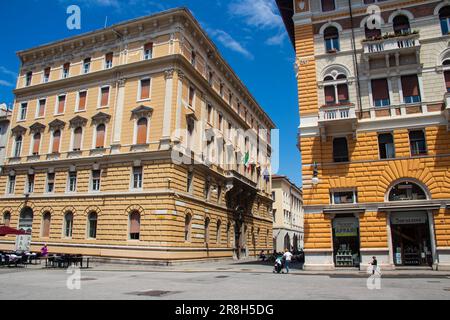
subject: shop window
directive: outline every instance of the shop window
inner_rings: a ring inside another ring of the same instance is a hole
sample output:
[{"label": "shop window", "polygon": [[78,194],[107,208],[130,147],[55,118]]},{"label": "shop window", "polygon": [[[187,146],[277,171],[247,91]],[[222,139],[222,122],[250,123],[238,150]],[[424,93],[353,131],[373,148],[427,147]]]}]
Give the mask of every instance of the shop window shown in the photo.
[{"label": "shop window", "polygon": [[399,15],[395,17],[393,21],[393,26],[394,32],[396,35],[400,35],[409,34],[411,30],[410,28],[410,24],[409,20],[406,16],[402,15]]},{"label": "shop window", "polygon": [[323,12],[334,11],[335,9],[335,0],[321,0],[322,13]]},{"label": "shop window", "polygon": [[69,212],[65,214],[64,219],[64,237],[67,238],[71,238],[73,234],[73,217],[74,217],[72,212]]},{"label": "shop window", "polygon": [[331,192],[331,203],[334,204],[353,204],[357,203],[357,193],[354,189],[349,191],[335,191]]},{"label": "shop window", "polygon": [[88,216],[88,238],[91,239],[96,239],[97,237],[97,220],[98,218],[97,213],[93,212],[91,212]]},{"label": "shop window", "polygon": [[129,217],[129,239],[132,240],[140,240],[140,226],[141,222],[140,220],[140,216],[139,212],[132,212]]},{"label": "shop window", "polygon": [[404,100],[404,103],[408,104],[421,102],[421,97],[419,87],[418,75],[410,75],[408,76],[402,76],[401,79],[402,88]]},{"label": "shop window", "polygon": [[390,133],[383,133],[385,134],[380,134],[378,137],[379,148],[380,158],[383,159],[391,159],[395,158],[395,154],[394,139],[392,134]]},{"label": "shop window", "polygon": [[409,135],[411,154],[412,156],[416,156],[427,155],[427,147],[425,134],[424,130],[414,130],[416,131],[411,131],[410,130]]},{"label": "shop window", "polygon": [[349,155],[347,138],[343,137],[344,138],[335,138],[333,141],[333,156],[334,162],[348,162],[349,160]]},{"label": "shop window", "polygon": [[403,182],[393,187],[389,194],[389,201],[398,201],[421,200],[426,200],[427,198],[425,191],[421,187],[414,183],[408,182]]},{"label": "shop window", "polygon": [[359,223],[357,218],[349,215],[344,215],[333,219],[333,237],[334,259],[336,267],[359,267],[360,263],[360,244]]},{"label": "shop window", "polygon": [[439,16],[441,27],[442,35],[448,35],[450,30],[450,6],[444,6],[439,12]]},{"label": "shop window", "polygon": [[388,80],[386,79],[376,79],[371,81],[372,94],[373,98],[373,105],[376,107],[382,107],[389,106],[390,104],[390,96],[389,91]]},{"label": "shop window", "polygon": [[340,49],[339,33],[337,28],[333,26],[329,26],[331,27],[326,28],[324,32],[324,38],[325,42],[326,50],[329,53],[334,53],[341,50]]}]

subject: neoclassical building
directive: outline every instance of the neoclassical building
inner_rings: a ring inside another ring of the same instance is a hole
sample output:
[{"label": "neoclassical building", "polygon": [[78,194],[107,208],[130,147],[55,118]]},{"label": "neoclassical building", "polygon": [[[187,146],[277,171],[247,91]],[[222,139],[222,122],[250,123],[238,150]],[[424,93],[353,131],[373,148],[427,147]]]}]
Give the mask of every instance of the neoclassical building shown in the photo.
[{"label": "neoclassical building", "polygon": [[297,60],[296,66],[301,120],[299,134],[304,182],[305,237],[306,269],[332,269],[338,267],[366,267],[374,255],[384,268],[394,268],[424,266],[441,270],[450,270],[450,102],[449,98],[450,86],[450,2],[431,0],[351,0],[277,0],[278,5],[296,52]]},{"label": "neoclassical building", "polygon": [[[29,231],[32,236],[32,250],[38,250],[46,242],[50,251],[56,253],[74,253],[110,258],[166,260],[244,257],[272,248],[272,231],[270,175],[270,131],[275,125],[220,54],[216,47],[187,9],[176,9],[118,24],[108,28],[18,52],[21,62],[4,168],[0,177],[0,206],[2,223]],[[1,238],[0,249],[14,248],[14,238]]]}]

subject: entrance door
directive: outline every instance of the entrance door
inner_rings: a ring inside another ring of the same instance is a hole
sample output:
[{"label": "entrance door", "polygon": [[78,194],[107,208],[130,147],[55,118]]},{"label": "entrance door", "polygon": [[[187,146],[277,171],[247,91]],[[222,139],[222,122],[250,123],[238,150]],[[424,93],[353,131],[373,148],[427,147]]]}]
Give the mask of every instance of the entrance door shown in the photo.
[{"label": "entrance door", "polygon": [[354,217],[340,217],[333,220],[333,234],[334,256],[335,267],[359,267],[360,261],[360,245],[359,226],[358,219]]},{"label": "entrance door", "polygon": [[428,217],[426,212],[407,212],[403,213],[393,213],[391,219],[392,238],[393,242],[394,260],[394,264],[398,266],[431,266],[433,261],[432,256],[430,231]]}]

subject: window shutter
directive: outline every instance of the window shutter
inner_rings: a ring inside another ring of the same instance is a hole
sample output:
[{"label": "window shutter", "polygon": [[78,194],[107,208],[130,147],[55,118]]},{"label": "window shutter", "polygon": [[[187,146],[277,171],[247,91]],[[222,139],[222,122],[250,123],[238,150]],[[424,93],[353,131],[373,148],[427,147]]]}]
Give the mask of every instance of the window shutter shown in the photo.
[{"label": "window shutter", "polygon": [[55,153],[59,153],[60,145],[60,143],[61,131],[58,130],[53,133],[53,141],[52,152]]},{"label": "window shutter", "polygon": [[46,101],[47,100],[43,99],[39,101],[39,111],[38,115],[39,117],[43,117],[45,113]]},{"label": "window shutter", "polygon": [[79,95],[79,103],[78,110],[80,110],[81,111],[86,109],[86,101],[87,93],[85,90],[84,92],[80,92]]},{"label": "window shutter", "polygon": [[147,119],[143,118],[138,121],[137,138],[137,144],[146,144],[147,142],[147,127],[148,123]]},{"label": "window shutter", "polygon": [[41,139],[41,135],[40,133],[36,133],[34,136],[33,140],[33,154],[39,154],[40,145]]},{"label": "window shutter", "polygon": [[96,148],[104,148],[105,134],[105,129],[106,129],[104,124],[102,124],[97,127],[96,136]]},{"label": "window shutter", "polygon": [[403,94],[404,97],[415,96],[419,96],[419,86],[418,79],[417,75],[412,75],[408,76],[402,76],[401,78]]},{"label": "window shutter", "polygon": [[108,105],[109,99],[109,87],[106,87],[101,89],[101,106],[103,107]]},{"label": "window shutter", "polygon": [[326,104],[330,104],[335,103],[336,99],[335,98],[335,90],[334,86],[326,86],[324,90],[325,92],[325,100]]},{"label": "window shutter", "polygon": [[348,88],[347,84],[340,84],[337,86],[338,94],[338,100],[344,102],[349,101],[349,95]]},{"label": "window shutter", "polygon": [[135,212],[130,215],[130,234],[139,234],[140,232],[140,214]]},{"label": "window shutter", "polygon": [[387,79],[379,79],[375,80],[372,80],[372,89],[373,99],[376,100],[382,100],[389,99],[389,90],[388,86]]},{"label": "window shutter", "polygon": [[146,80],[141,80],[141,100],[147,99],[150,98],[150,79],[144,79]]},{"label": "window shutter", "polygon": [[59,99],[58,108],[58,114],[60,114],[64,113],[65,106],[66,96],[59,96],[58,99]]},{"label": "window shutter", "polygon": [[44,214],[43,223],[43,227],[42,236],[45,237],[49,237],[50,233],[50,229],[51,215],[49,213],[45,213],[47,214]]},{"label": "window shutter", "polygon": [[74,133],[74,137],[73,150],[81,150],[82,131],[82,128],[80,127],[76,129],[75,129]]}]

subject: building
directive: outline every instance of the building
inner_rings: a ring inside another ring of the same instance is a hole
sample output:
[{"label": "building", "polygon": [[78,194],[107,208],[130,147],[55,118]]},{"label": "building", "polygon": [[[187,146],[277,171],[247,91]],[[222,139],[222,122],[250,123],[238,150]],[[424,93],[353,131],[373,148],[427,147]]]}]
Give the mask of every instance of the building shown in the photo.
[{"label": "building", "polygon": [[[0,178],[1,217],[5,223],[32,232],[32,250],[39,250],[44,243],[48,243],[50,252],[90,255],[105,258],[130,258],[168,261],[190,259],[245,257],[272,248],[272,230],[270,176],[270,132],[274,124],[220,54],[188,9],[180,8],[118,24],[108,28],[18,52],[22,64],[17,87],[14,92],[16,97],[4,171]],[[12,248],[15,239],[7,238],[0,241],[0,249]]]},{"label": "building", "polygon": [[366,267],[374,255],[384,268],[431,266],[440,270],[450,269],[450,141],[449,124],[450,58],[449,37],[450,5],[449,1],[415,0],[408,1],[390,0],[322,0],[318,1],[296,0],[277,0],[278,5],[297,55],[298,89],[301,120],[299,137],[304,180],[305,240],[306,268],[331,269],[338,267]]},{"label": "building", "polygon": [[273,208],[273,235],[274,249],[278,252],[282,252],[286,249],[297,251],[303,248],[303,238],[304,234],[303,229],[303,207],[302,192],[300,188],[299,188],[285,176],[274,176],[272,178],[272,197],[274,201]]},{"label": "building", "polygon": [[8,138],[9,128],[11,117],[11,112],[8,108],[6,104],[0,104],[0,169],[2,165],[3,165],[5,157],[5,152]]}]

